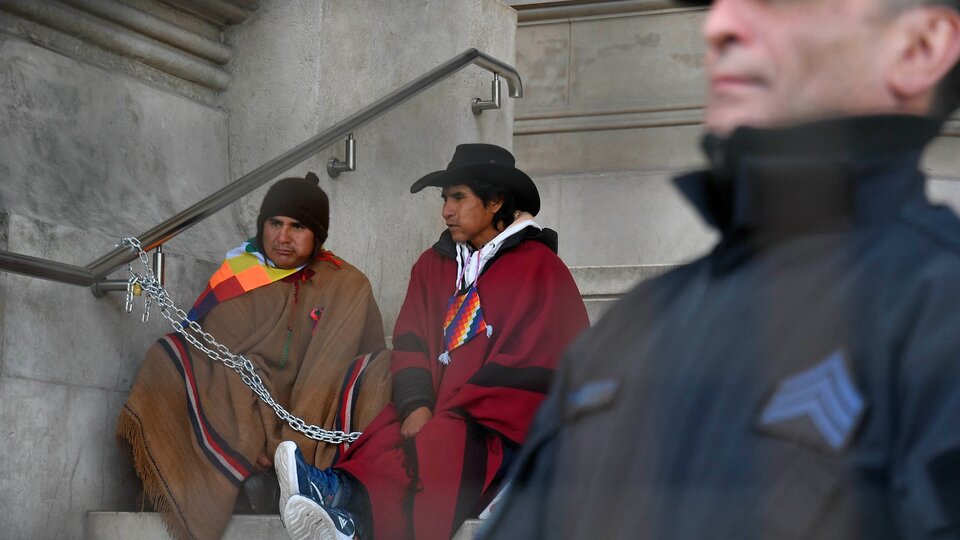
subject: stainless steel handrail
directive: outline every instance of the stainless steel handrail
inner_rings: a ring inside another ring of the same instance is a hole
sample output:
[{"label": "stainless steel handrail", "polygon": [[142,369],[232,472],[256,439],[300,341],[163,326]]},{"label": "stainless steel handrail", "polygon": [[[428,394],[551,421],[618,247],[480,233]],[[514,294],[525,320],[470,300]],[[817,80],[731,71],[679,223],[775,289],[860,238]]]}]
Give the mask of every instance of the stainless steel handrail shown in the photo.
[{"label": "stainless steel handrail", "polygon": [[[145,251],[153,250],[185,230],[220,210],[347,135],[359,127],[470,64],[476,65],[498,75],[507,82],[510,97],[523,97],[521,78],[515,68],[476,49],[468,49],[379,100],[325,130],[319,134],[243,176],[185,210],[138,236]],[[136,255],[130,248],[116,248],[84,267],[14,253],[0,250],[0,270],[81,286],[89,286],[103,279],[111,272],[134,259]]]}]

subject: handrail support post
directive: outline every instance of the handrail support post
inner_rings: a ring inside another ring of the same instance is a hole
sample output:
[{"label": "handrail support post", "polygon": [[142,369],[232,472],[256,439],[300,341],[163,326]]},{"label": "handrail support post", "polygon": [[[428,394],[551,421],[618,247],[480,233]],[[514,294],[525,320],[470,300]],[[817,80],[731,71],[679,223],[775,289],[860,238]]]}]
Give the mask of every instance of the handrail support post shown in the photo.
[{"label": "handrail support post", "polygon": [[493,80],[491,84],[491,99],[487,101],[481,100],[481,98],[474,98],[471,108],[474,115],[479,115],[485,110],[497,109],[501,108],[501,84],[499,74],[495,72]]},{"label": "handrail support post", "polygon": [[332,178],[337,178],[343,172],[351,172],[356,170],[356,142],[351,132],[345,142],[345,160],[342,161],[332,156],[328,161],[327,168],[328,175]]},{"label": "handrail support post", "polygon": [[163,251],[163,245],[161,244],[154,250],[152,262],[153,270],[154,275],[155,275],[160,286],[165,286],[165,257]]},{"label": "handrail support post", "polygon": [[[111,292],[127,292],[130,286],[129,280],[113,279],[115,280],[103,280],[96,282],[90,286],[91,292],[96,298],[100,298]],[[152,268],[153,272],[162,287],[165,283],[165,261],[162,244],[154,250],[152,262]],[[134,284],[133,289],[134,296],[140,296],[142,292],[142,287],[138,284]]]}]

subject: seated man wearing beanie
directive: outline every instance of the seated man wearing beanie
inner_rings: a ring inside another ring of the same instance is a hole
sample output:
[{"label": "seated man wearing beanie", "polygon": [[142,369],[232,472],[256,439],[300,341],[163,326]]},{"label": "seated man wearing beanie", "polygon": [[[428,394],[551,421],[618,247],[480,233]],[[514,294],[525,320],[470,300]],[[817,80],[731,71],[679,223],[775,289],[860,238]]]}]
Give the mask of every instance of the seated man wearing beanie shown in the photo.
[{"label": "seated man wearing beanie", "polygon": [[466,518],[476,515],[495,493],[511,457],[523,442],[535,411],[546,392],[563,348],[588,324],[585,308],[569,270],[556,254],[557,234],[532,220],[541,207],[537,188],[527,175],[514,167],[514,156],[500,147],[483,144],[459,145],[447,169],[424,176],[410,188],[415,193],[427,186],[442,186],[442,215],[447,226],[437,243],[423,253],[412,269],[409,287],[394,330],[392,357],[393,400],[333,467],[321,470],[308,466],[293,442],[283,442],[277,449],[275,463],[281,490],[281,515],[292,538],[335,538],[448,540]]},{"label": "seated man wearing beanie", "polygon": [[[310,173],[304,178],[285,178],[272,186],[261,203],[256,236],[229,253],[188,316],[232,352],[249,360],[274,400],[307,424],[347,431],[364,427],[390,399],[388,353],[378,362],[371,356],[385,348],[381,316],[366,275],[322,247],[329,227],[329,202],[315,175]],[[149,502],[161,513],[174,538],[214,539],[222,536],[242,483],[254,473],[271,469],[270,457],[281,440],[296,440],[311,464],[328,466],[339,447],[309,439],[290,428],[229,368],[190,345],[178,332],[165,335],[149,350],[120,415],[117,432],[121,445],[129,449]],[[346,417],[339,404],[344,393],[351,392],[353,425],[343,425]],[[360,369],[367,367],[361,392],[358,383]]]}]

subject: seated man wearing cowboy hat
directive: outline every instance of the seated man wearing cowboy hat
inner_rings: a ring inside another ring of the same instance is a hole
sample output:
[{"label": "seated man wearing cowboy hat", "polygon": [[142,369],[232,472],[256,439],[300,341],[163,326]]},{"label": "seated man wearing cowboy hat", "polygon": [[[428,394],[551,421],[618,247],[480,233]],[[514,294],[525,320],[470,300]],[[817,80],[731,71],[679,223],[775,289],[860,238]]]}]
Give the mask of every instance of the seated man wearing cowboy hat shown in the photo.
[{"label": "seated man wearing cowboy hat", "polygon": [[557,234],[532,220],[541,207],[537,188],[527,175],[514,167],[514,157],[503,148],[485,144],[460,144],[446,170],[426,175],[411,186],[414,193],[428,186],[442,187],[442,214],[447,227],[437,242],[422,254],[413,267],[407,294],[395,326],[391,362],[394,398],[334,467],[320,470],[306,464],[293,442],[281,443],[274,458],[281,489],[280,510],[292,538],[449,539],[465,519],[475,515],[495,494],[510,458],[524,441],[531,419],[547,390],[563,349],[589,323],[580,294],[565,264],[556,256]]}]

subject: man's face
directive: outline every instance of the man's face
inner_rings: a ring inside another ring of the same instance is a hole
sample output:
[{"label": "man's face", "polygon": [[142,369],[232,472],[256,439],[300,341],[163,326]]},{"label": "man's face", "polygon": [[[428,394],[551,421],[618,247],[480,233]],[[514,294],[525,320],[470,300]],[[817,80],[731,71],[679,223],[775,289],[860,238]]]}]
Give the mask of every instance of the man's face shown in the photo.
[{"label": "man's face", "polygon": [[285,216],[272,216],[265,221],[263,227],[263,242],[267,257],[279,268],[288,269],[299,267],[310,259],[314,250],[314,235],[311,230],[296,220]]},{"label": "man's face", "polygon": [[708,47],[707,60],[708,76],[706,130],[724,136],[738,126],[766,127],[787,125],[836,116],[889,112],[893,105],[884,78],[885,63],[889,58],[892,17],[885,8],[884,0],[714,0],[702,29]]},{"label": "man's face", "polygon": [[485,205],[481,199],[466,185],[456,185],[443,188],[442,195],[443,201],[442,216],[454,241],[460,243],[466,242],[475,247],[480,247],[494,238],[499,232],[493,224],[493,217],[500,205],[492,201]]}]

